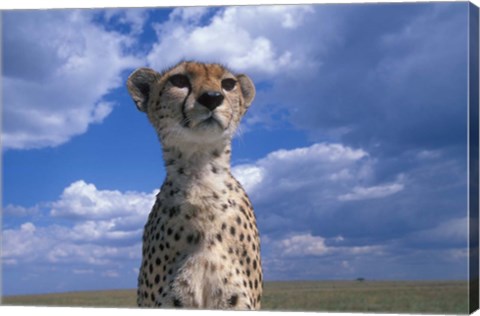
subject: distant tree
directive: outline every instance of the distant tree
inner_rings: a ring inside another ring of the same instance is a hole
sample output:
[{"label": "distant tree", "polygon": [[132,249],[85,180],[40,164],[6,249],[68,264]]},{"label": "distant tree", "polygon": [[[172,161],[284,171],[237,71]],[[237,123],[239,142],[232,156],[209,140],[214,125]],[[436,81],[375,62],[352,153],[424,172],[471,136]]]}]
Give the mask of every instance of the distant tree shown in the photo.
[{"label": "distant tree", "polygon": [[356,280],[356,281],[361,282],[365,281],[365,278],[361,277],[358,277]]}]

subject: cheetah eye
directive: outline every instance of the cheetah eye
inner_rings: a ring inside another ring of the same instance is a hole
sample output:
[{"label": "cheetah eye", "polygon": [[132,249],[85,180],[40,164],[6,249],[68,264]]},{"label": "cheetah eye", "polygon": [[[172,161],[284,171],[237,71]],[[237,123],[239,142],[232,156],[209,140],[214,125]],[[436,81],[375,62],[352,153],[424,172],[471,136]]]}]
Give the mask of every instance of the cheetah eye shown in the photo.
[{"label": "cheetah eye", "polygon": [[189,87],[190,83],[189,84],[189,80],[185,75],[179,74],[178,74],[170,77],[169,80],[175,87],[182,88]]},{"label": "cheetah eye", "polygon": [[235,86],[236,85],[236,81],[234,79],[228,78],[223,80],[222,80],[221,84],[223,89],[225,89],[227,91],[231,91]]}]

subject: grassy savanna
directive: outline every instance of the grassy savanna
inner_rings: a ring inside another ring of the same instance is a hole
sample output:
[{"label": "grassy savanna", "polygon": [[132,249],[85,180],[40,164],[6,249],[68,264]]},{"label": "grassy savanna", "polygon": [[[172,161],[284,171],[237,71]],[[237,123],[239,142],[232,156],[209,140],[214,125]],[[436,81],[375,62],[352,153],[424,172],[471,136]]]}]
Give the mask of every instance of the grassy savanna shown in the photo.
[{"label": "grassy savanna", "polygon": [[[290,282],[265,282],[262,310],[279,311],[320,311],[353,312],[383,312],[408,313],[466,314],[468,310],[468,290],[466,281],[365,281],[361,282],[355,281],[294,281]],[[135,307],[136,290],[115,290],[110,291],[73,292],[53,294],[3,297],[2,303],[6,305],[68,306],[103,307]]]}]

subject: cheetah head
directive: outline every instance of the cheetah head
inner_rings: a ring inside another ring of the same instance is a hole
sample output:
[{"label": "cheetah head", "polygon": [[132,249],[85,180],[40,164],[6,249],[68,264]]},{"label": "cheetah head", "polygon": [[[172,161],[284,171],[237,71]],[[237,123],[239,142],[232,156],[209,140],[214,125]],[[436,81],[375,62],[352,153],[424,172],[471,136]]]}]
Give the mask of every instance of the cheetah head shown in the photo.
[{"label": "cheetah head", "polygon": [[128,90],[138,109],[146,114],[157,132],[163,145],[194,144],[203,144],[231,139],[241,119],[250,105],[255,95],[255,86],[248,76],[241,74],[237,76],[224,67],[218,64],[206,64],[194,62],[181,62],[168,70],[160,73],[148,68],[140,68],[133,72],[128,79],[127,84]]}]

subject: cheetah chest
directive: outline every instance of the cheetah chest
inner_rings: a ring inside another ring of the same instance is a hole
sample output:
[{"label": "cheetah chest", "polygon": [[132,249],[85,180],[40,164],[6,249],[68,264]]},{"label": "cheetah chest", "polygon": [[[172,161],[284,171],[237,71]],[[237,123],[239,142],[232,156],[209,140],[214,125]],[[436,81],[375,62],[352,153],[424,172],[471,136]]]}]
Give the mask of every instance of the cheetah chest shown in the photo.
[{"label": "cheetah chest", "polygon": [[169,189],[169,181],[163,186],[145,228],[142,268],[139,279],[139,298],[143,298],[158,306],[179,306],[205,308],[237,308],[244,309],[259,308],[262,288],[262,278],[259,248],[259,236],[251,203],[238,182],[234,178],[229,178],[221,185],[213,189],[198,185],[192,189],[183,191]]}]

